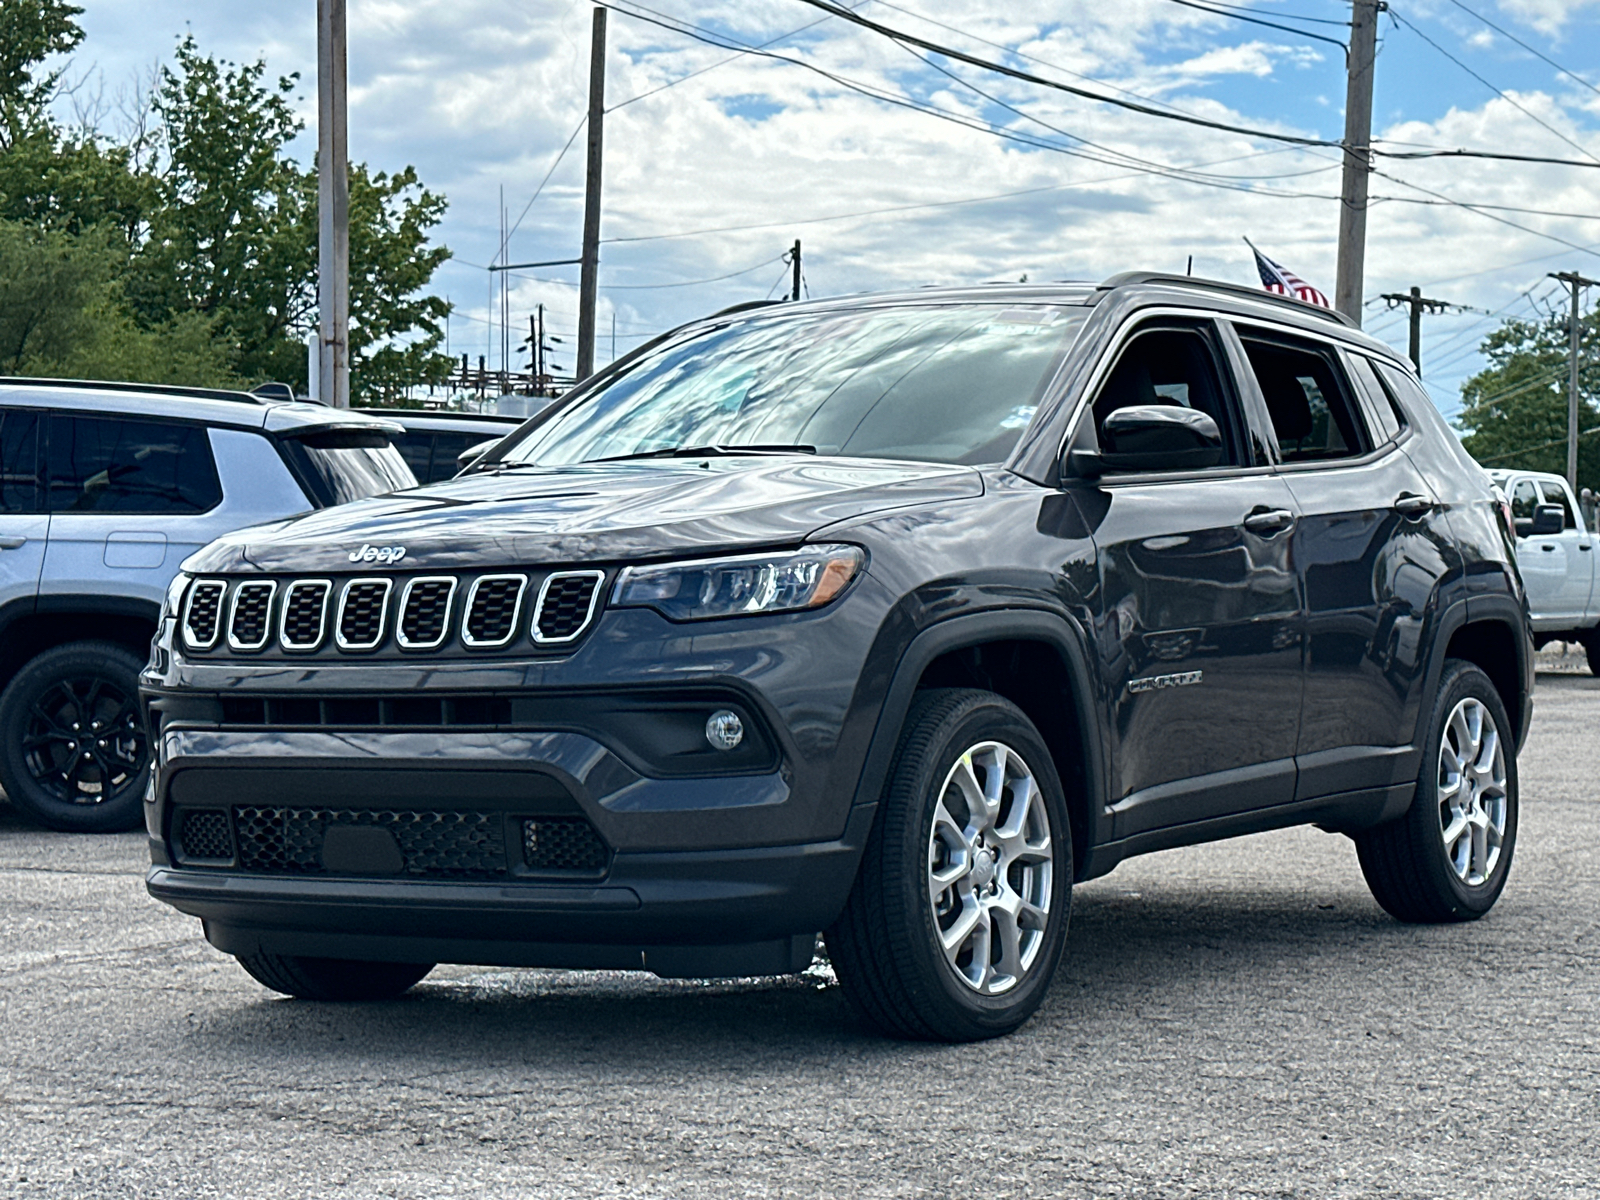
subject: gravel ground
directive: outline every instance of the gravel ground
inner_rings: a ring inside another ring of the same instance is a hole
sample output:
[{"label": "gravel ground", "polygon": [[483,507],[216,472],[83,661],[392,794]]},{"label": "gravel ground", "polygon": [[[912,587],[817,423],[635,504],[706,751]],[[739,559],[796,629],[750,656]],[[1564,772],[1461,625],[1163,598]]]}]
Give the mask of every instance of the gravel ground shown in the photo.
[{"label": "gravel ground", "polygon": [[0,1182],[11,1197],[444,1197],[1031,1195],[1057,1197],[1596,1197],[1600,1172],[1600,845],[1593,751],[1600,722],[1600,679],[1542,674],[1534,732],[1522,760],[1523,827],[1510,885],[1492,916],[1474,925],[1415,929],[1394,923],[1371,902],[1346,839],[1301,829],[1146,857],[1078,890],[1068,957],[1045,1010],[1014,1037],[972,1047],[886,1043],[854,1025],[824,966],[801,978],[713,984],[667,983],[649,976],[441,968],[401,1001],[357,1008],[277,1000],[201,940],[197,926],[144,895],[140,837],[86,838],[39,833],[0,806]]}]

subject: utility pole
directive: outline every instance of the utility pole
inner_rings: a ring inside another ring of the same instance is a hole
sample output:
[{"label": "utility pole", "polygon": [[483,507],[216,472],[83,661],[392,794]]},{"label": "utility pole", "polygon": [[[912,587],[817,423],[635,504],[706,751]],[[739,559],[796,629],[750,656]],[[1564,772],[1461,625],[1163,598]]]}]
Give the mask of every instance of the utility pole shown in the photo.
[{"label": "utility pole", "polygon": [[1568,285],[1571,297],[1570,318],[1567,480],[1575,495],[1578,490],[1577,475],[1579,424],[1580,340],[1580,294],[1583,287],[1600,286],[1600,281],[1586,278],[1575,272],[1559,272],[1548,276]]},{"label": "utility pole", "polygon": [[605,74],[606,8],[596,7],[593,14],[588,118],[587,116],[588,152],[581,266],[578,341],[576,355],[575,378],[580,382],[593,372],[600,226]]},{"label": "utility pole", "polygon": [[318,351],[318,397],[324,404],[345,409],[349,404],[348,312],[349,308],[349,216],[347,100],[346,0],[318,0],[318,196],[319,220],[318,291],[319,320]]},{"label": "utility pole", "polygon": [[1343,169],[1334,308],[1360,325],[1361,318],[1369,176],[1371,168],[1371,118],[1378,15],[1385,7],[1382,0],[1352,0],[1352,24],[1347,66],[1347,92],[1343,149]]},{"label": "utility pole", "polygon": [[1420,377],[1421,371],[1421,317],[1424,310],[1433,313],[1443,312],[1455,306],[1449,302],[1422,297],[1419,287],[1412,286],[1407,294],[1392,293],[1384,294],[1380,297],[1389,303],[1390,308],[1403,304],[1409,306],[1409,355]]},{"label": "utility pole", "polygon": [[792,287],[791,300],[796,301],[800,300],[801,296],[802,263],[801,250],[801,240],[795,239],[790,257],[792,265]]}]

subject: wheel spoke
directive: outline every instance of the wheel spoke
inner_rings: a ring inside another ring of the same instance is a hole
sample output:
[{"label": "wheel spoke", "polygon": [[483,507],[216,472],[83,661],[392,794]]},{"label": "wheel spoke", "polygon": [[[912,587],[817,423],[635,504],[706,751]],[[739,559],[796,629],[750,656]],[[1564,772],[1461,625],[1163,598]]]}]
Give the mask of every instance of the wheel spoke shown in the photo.
[{"label": "wheel spoke", "polygon": [[1007,984],[1015,982],[1023,973],[1021,950],[1021,932],[1014,912],[1004,905],[995,903],[989,910],[991,929],[1000,946],[999,962],[993,966],[994,974]]},{"label": "wheel spoke", "polygon": [[947,930],[942,931],[940,936],[946,953],[953,961],[960,949],[984,918],[982,907],[975,899],[967,895],[965,906],[954,924]]},{"label": "wheel spoke", "polygon": [[1452,819],[1449,826],[1443,831],[1443,840],[1447,850],[1453,850],[1456,844],[1469,827],[1469,822],[1466,816],[1457,811],[1452,814]]},{"label": "wheel spoke", "polygon": [[75,740],[74,735],[42,707],[42,700],[31,707],[30,714],[34,720],[42,723],[52,731],[67,740]]}]

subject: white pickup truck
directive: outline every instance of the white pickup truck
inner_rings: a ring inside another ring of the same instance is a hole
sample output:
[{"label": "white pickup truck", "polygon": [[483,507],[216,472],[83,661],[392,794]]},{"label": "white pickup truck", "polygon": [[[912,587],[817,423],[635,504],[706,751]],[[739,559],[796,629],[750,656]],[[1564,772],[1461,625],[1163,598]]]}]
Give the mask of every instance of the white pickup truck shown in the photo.
[{"label": "white pickup truck", "polygon": [[1528,599],[1537,647],[1556,640],[1583,644],[1591,671],[1600,676],[1600,569],[1600,542],[1563,476],[1542,472],[1493,470],[1488,472],[1509,499],[1517,542],[1517,556]]}]

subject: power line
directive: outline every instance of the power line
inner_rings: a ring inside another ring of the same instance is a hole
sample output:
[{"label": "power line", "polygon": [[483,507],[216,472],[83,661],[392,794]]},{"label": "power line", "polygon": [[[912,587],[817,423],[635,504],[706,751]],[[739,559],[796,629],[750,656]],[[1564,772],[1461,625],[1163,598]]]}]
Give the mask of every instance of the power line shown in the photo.
[{"label": "power line", "polygon": [[1348,58],[1349,48],[1345,43],[1333,38],[1283,25],[1255,16],[1248,15],[1237,6],[1230,5],[1225,7],[1236,11],[1225,11],[1224,7],[1217,7],[1194,0],[1168,0],[1172,3],[1231,19],[1267,27],[1298,36],[1334,45],[1341,49]]},{"label": "power line", "polygon": [[1600,165],[1600,160],[1585,147],[1559,131],[1526,108],[1452,54],[1422,31],[1418,26],[1402,17],[1390,3],[1386,9],[1392,20],[1414,33],[1454,64],[1533,121],[1564,142]]},{"label": "power line", "polygon": [[1516,223],[1468,202],[1461,201],[1379,170],[1372,168],[1372,173],[1394,182],[1421,192],[1447,204],[1477,213],[1486,218],[1517,230],[1550,240],[1583,253],[1594,253],[1594,250],[1551,234]]},{"label": "power line", "polygon": [[1458,0],[1449,0],[1457,7],[1522,48],[1594,92],[1600,95],[1600,88],[1562,65],[1525,42]]},{"label": "power line", "polygon": [[786,261],[785,256],[781,255],[776,258],[767,259],[750,267],[726,274],[704,279],[654,284],[620,285],[622,284],[606,285],[602,290],[647,290],[696,286],[704,284],[718,282],[751,273],[775,262]]}]

